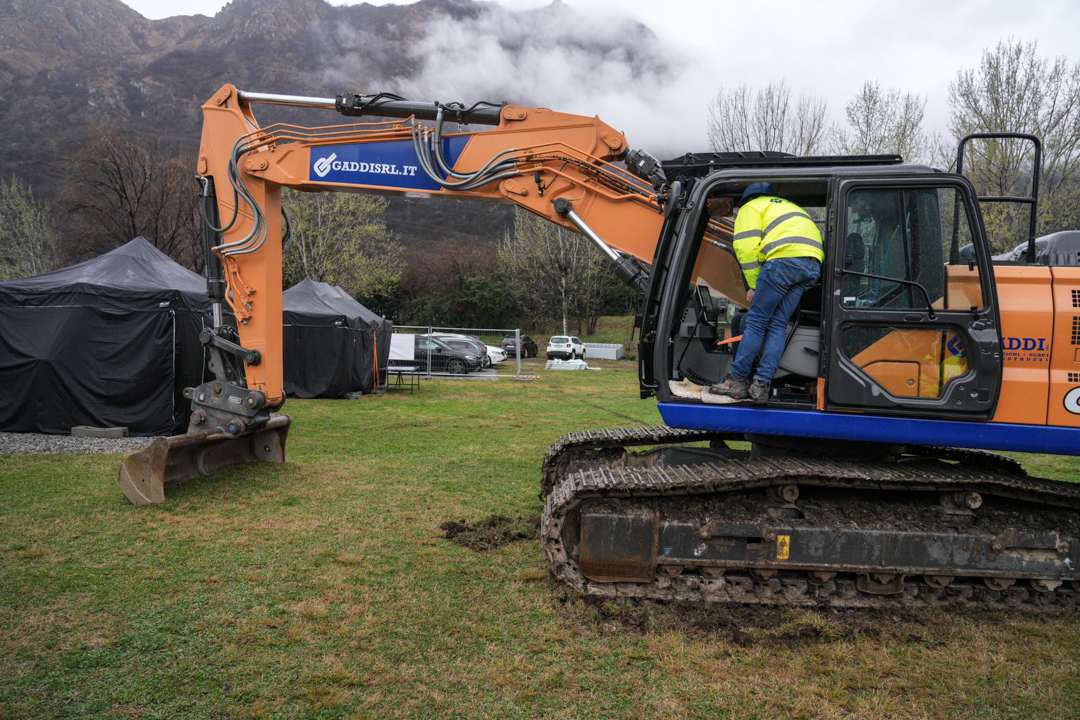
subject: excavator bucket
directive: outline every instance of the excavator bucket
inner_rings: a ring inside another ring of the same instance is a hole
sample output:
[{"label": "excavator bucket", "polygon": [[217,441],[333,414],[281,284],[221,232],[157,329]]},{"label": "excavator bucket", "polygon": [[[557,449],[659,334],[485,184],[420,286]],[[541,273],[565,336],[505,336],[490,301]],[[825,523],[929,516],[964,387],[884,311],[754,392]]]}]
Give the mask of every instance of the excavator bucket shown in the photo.
[{"label": "excavator bucket", "polygon": [[286,441],[291,419],[289,415],[279,415],[272,418],[262,427],[242,436],[232,436],[216,429],[199,431],[171,437],[155,439],[151,446],[142,451],[127,454],[119,473],[119,483],[124,496],[136,506],[164,501],[166,486],[233,468],[251,462],[284,462]]}]

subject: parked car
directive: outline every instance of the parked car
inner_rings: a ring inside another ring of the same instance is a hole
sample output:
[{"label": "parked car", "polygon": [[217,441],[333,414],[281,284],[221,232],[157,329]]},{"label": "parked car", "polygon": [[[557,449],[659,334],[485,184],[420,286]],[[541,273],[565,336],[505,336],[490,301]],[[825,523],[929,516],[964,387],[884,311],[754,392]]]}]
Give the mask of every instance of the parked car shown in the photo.
[{"label": "parked car", "polygon": [[483,366],[486,367],[503,362],[507,359],[507,353],[500,347],[487,344],[477,336],[457,333],[435,333],[433,336],[446,342],[449,339],[469,340],[473,341],[478,350],[482,353],[486,350],[486,359],[483,359]]},{"label": "parked car", "polygon": [[478,339],[471,336],[456,334],[438,333],[431,336],[452,348],[479,355],[481,359],[482,368],[491,366],[492,362],[488,355],[487,345]]},{"label": "parked car", "polygon": [[579,338],[572,336],[553,336],[549,340],[546,350],[548,359],[575,359],[584,357],[586,350],[583,343]]},{"label": "parked car", "polygon": [[395,366],[416,366],[424,370],[428,368],[429,357],[432,372],[448,372],[452,374],[464,374],[482,369],[480,355],[473,351],[464,351],[450,347],[438,339],[419,335],[414,335],[414,360],[391,360],[390,365]]},{"label": "parked car", "polygon": [[507,358],[507,354],[505,350],[499,346],[487,345],[486,346],[488,350],[488,355],[493,365],[504,362]]},{"label": "parked car", "polygon": [[506,352],[508,358],[517,358],[519,350],[521,358],[535,357],[538,353],[538,346],[528,335],[520,335],[520,347],[515,347],[515,336],[509,335],[504,338],[500,344],[501,348]]}]

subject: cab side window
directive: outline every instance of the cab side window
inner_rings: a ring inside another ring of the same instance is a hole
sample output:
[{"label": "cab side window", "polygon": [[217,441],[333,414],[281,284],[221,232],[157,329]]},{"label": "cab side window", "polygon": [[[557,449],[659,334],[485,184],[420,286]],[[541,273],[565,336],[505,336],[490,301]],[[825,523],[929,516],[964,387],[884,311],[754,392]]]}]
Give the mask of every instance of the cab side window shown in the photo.
[{"label": "cab side window", "polygon": [[844,269],[843,301],[846,306],[899,309],[926,309],[928,301],[936,309],[967,309],[983,307],[981,286],[975,261],[969,221],[957,189],[951,187],[854,190],[848,194],[842,263]]}]

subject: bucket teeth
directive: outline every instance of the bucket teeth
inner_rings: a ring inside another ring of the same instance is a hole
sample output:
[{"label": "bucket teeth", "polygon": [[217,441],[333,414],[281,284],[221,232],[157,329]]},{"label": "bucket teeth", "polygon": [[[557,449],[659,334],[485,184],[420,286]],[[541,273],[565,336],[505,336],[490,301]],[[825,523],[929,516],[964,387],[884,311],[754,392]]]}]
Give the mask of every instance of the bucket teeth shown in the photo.
[{"label": "bucket teeth", "polygon": [[251,462],[284,462],[286,441],[291,419],[287,414],[273,417],[262,427],[240,436],[232,436],[215,429],[164,438],[157,438],[147,449],[126,455],[119,473],[119,485],[125,497],[136,506],[165,501],[165,487],[204,475],[210,475]]}]

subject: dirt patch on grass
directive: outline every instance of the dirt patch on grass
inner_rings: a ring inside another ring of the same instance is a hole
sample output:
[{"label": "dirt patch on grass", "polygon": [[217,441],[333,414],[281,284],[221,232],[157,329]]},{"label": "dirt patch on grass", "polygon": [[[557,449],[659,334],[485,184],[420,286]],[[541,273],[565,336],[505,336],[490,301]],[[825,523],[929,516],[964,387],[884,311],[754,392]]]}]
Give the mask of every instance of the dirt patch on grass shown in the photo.
[{"label": "dirt patch on grass", "polygon": [[446,538],[471,550],[478,552],[492,550],[508,543],[524,540],[532,540],[538,538],[539,524],[539,517],[529,518],[522,517],[512,518],[494,515],[472,526],[464,520],[458,521],[448,521],[438,525]]},{"label": "dirt patch on grass", "polygon": [[[580,632],[592,634],[626,633],[645,634],[674,632],[689,635],[727,638],[731,644],[743,648],[754,646],[794,648],[861,639],[883,640],[905,645],[916,645],[932,648],[943,647],[950,636],[948,628],[956,619],[956,613],[949,615],[937,610],[922,612],[885,612],[859,609],[833,610],[774,608],[755,606],[700,605],[686,602],[662,602],[626,599],[609,599],[578,595],[568,589],[560,589],[556,598],[560,615]],[[985,623],[994,620],[981,614],[978,621]]]}]

